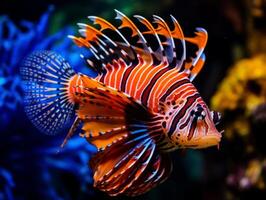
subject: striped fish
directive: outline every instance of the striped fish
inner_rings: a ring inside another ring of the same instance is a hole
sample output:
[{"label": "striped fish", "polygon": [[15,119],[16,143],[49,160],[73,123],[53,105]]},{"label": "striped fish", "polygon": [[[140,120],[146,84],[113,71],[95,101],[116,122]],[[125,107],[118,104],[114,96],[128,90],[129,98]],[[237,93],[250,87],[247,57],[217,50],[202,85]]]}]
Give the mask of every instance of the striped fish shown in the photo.
[{"label": "striped fish", "polygon": [[[168,152],[183,148],[204,148],[216,145],[220,142],[221,134],[215,127],[219,122],[221,117],[218,113],[209,109],[192,83],[193,80],[202,68],[205,60],[204,50],[207,40],[207,32],[202,28],[197,28],[194,37],[185,37],[180,26],[175,18],[171,16],[173,30],[160,16],[153,15],[153,24],[143,17],[136,15],[136,24],[122,13],[116,10],[117,18],[121,23],[119,28],[99,17],[92,16],[88,17],[92,24],[78,24],[80,36],[69,36],[77,45],[90,51],[92,56],[88,57],[81,55],[89,67],[97,73],[97,77],[92,78],[80,73],[76,73],[64,59],[56,53],[49,51],[35,52],[26,59],[21,71],[26,87],[25,107],[27,115],[39,130],[48,134],[58,134],[72,119],[74,122],[62,145],[63,147],[80,125],[82,126],[80,136],[97,147],[98,151],[89,162],[93,172],[94,186],[112,196],[122,194],[130,196],[140,195],[166,180],[172,169],[172,164]],[[194,51],[190,52],[186,49],[189,45],[194,47]],[[97,25],[98,29],[93,24]]]}]

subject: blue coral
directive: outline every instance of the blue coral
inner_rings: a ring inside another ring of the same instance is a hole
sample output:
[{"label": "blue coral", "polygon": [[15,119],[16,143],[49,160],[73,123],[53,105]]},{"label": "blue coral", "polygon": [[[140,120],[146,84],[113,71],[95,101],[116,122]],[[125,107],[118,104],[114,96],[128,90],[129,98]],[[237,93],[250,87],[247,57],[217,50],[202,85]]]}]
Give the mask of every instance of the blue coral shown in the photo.
[{"label": "blue coral", "polygon": [[[50,36],[48,34],[48,27],[49,18],[53,10],[52,5],[44,15],[41,18],[37,24],[27,21],[21,21],[21,27],[17,27],[7,16],[0,16],[0,92],[0,120],[6,124],[12,119],[14,112],[16,112],[17,107],[21,105],[23,100],[22,95],[23,95],[21,82],[19,74],[19,69],[25,57],[35,50],[52,50],[59,53],[69,61],[72,67],[78,71],[82,71],[86,70],[82,61],[79,57],[79,49],[73,44],[71,40],[67,38],[67,35],[73,34],[72,28],[68,27],[64,28],[58,32]],[[85,72],[89,73],[91,72],[87,71]]]},{"label": "blue coral", "polygon": [[[23,110],[23,93],[22,82],[19,73],[21,64],[27,55],[36,50],[52,50],[59,53],[68,60],[76,71],[82,71],[87,70],[79,57],[79,49],[72,44],[72,41],[67,38],[67,35],[74,33],[70,27],[65,28],[52,35],[48,35],[49,23],[49,19],[54,9],[55,8],[51,7],[42,16],[38,23],[34,23],[26,21],[22,21],[20,26],[15,25],[7,16],[0,16],[0,119],[1,123],[0,160],[0,199],[69,199],[73,198],[73,187],[80,191],[74,194],[90,195],[90,191],[87,189],[92,183],[91,171],[88,165],[88,161],[95,151],[95,148],[83,139],[77,136],[69,140],[68,144],[58,152],[58,149],[62,141],[64,136],[51,137],[40,134],[30,123],[27,119]],[[75,183],[72,185],[65,185],[72,182]],[[87,74],[91,72],[86,71]]]},{"label": "blue coral", "polygon": [[0,199],[2,199],[13,200],[14,198],[13,193],[13,189],[15,185],[14,182],[12,175],[9,171],[5,169],[0,167]]},{"label": "blue coral", "polygon": [[[77,136],[69,140],[66,146],[62,149],[59,147],[62,142],[62,137],[48,137],[44,135],[39,135],[33,130],[26,130],[29,132],[22,134],[15,134],[9,137],[8,133],[1,135],[5,142],[1,144],[0,150],[1,154],[0,167],[0,183],[5,187],[0,189],[0,197],[5,196],[28,199],[31,198],[38,199],[42,198],[47,199],[67,199],[71,195],[70,191],[74,188],[78,189],[80,194],[90,195],[91,191],[87,189],[92,184],[92,176],[91,171],[88,165],[88,161],[96,150],[93,146],[86,142],[84,139]],[[76,184],[70,185],[65,184],[72,182]],[[12,194],[16,189],[16,194],[12,195]]]}]

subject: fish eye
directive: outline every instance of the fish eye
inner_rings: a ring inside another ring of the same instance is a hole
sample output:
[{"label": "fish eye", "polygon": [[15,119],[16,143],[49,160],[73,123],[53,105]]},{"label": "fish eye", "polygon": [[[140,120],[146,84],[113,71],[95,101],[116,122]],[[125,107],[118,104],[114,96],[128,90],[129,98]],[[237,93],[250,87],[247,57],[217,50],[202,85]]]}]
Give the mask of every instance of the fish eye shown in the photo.
[{"label": "fish eye", "polygon": [[204,120],[206,116],[206,115],[205,111],[202,111],[198,114],[197,119],[198,120]]},{"label": "fish eye", "polygon": [[206,113],[207,112],[203,111],[202,110],[201,115],[204,119],[206,117]]},{"label": "fish eye", "polygon": [[215,125],[218,125],[220,123],[221,119],[221,113],[215,111],[211,111],[211,116],[213,121]]},{"label": "fish eye", "polygon": [[202,107],[198,106],[196,109],[191,111],[191,115],[194,119],[201,120],[205,119],[206,115],[206,113],[203,109]]}]

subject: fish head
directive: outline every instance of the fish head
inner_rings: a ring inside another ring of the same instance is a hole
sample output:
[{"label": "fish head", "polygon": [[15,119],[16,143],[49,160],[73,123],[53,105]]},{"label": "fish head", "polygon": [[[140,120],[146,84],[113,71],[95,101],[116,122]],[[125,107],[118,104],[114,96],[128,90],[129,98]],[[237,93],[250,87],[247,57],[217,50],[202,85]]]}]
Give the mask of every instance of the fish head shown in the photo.
[{"label": "fish head", "polygon": [[[213,146],[219,146],[219,142],[221,141],[221,136],[222,130],[220,133],[215,126],[218,125],[221,119],[221,114],[214,111],[210,111],[208,107],[205,103],[201,98],[197,92],[193,95],[190,94],[187,98],[182,98],[182,103],[178,106],[170,107],[166,113],[165,111],[165,121],[162,125],[165,133],[169,140],[174,144],[176,148],[192,148],[196,149],[205,148]],[[176,105],[176,102],[173,104]]]},{"label": "fish head", "polygon": [[215,111],[210,111],[206,105],[204,104],[197,104],[195,108],[189,113],[188,120],[189,121],[188,125],[184,129],[180,131],[179,145],[184,148],[205,148],[213,146],[219,146],[219,145],[221,138],[221,134],[222,133],[217,130],[216,126],[218,122],[218,118],[213,118],[214,115],[219,115],[214,112]]}]

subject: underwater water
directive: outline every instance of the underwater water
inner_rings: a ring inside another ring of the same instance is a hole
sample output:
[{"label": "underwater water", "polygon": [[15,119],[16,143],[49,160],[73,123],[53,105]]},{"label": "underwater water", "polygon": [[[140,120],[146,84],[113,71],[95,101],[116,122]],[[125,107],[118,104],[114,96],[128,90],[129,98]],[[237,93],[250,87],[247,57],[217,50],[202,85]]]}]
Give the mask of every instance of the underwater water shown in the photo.
[{"label": "underwater water", "polygon": [[[33,2],[27,1],[21,2],[4,0],[0,2],[0,160],[0,200],[33,199],[138,199],[142,200],[177,199],[229,199],[246,199],[255,198],[259,195],[266,197],[266,151],[264,146],[266,125],[266,50],[257,41],[265,42],[265,3],[256,3],[249,5],[244,1],[219,1],[215,2],[207,0],[189,1],[176,1],[172,0],[162,1],[122,1],[114,0],[40,1]],[[89,54],[78,47],[66,36],[77,34],[76,22],[88,23],[87,16],[92,15],[100,16],[114,23],[115,14],[114,9],[120,10],[130,17],[136,14],[151,18],[153,14],[163,17],[166,21],[170,21],[170,14],[175,16],[185,31],[185,35],[193,35],[194,27],[204,27],[208,32],[208,42],[205,49],[206,61],[202,70],[194,82],[204,100],[213,109],[222,113],[222,121],[218,128],[225,130],[223,134],[219,149],[213,147],[201,150],[178,150],[170,154],[174,167],[171,175],[165,182],[143,195],[136,197],[111,197],[93,187],[93,181],[92,172],[88,164],[89,160],[96,152],[96,148],[78,135],[73,136],[64,148],[59,149],[68,130],[57,136],[44,135],[35,128],[25,114],[23,101],[24,95],[23,83],[20,74],[20,68],[26,56],[37,50],[52,50],[61,54],[70,64],[77,71],[93,77],[95,73],[86,67],[79,54]]]}]

